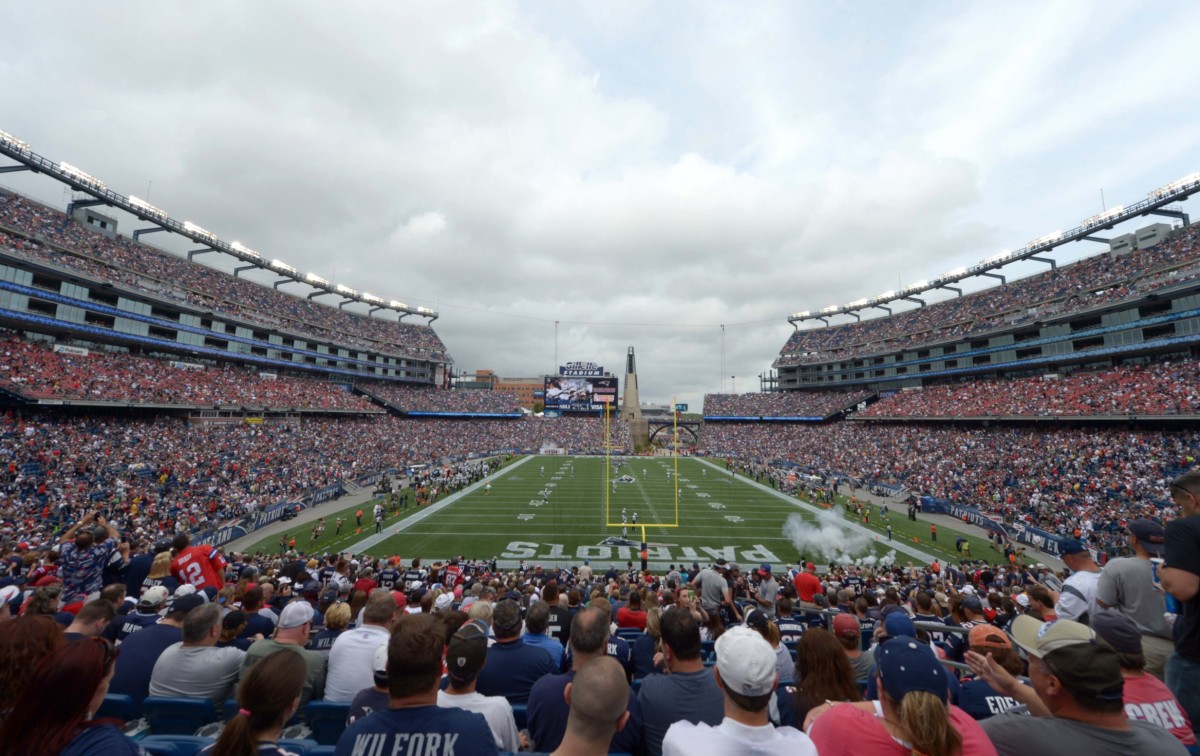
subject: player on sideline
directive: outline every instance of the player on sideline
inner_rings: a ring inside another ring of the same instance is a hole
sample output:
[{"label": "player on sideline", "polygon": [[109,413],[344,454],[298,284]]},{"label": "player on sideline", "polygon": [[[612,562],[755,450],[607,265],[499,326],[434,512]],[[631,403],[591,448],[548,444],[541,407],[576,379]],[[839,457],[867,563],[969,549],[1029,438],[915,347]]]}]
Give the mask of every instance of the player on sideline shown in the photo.
[{"label": "player on sideline", "polygon": [[621,518],[622,516],[622,536],[623,538],[627,537],[627,516],[625,508],[623,508]]},{"label": "player on sideline", "polygon": [[632,524],[637,525],[638,521],[638,514],[639,513],[635,512],[632,515]]}]

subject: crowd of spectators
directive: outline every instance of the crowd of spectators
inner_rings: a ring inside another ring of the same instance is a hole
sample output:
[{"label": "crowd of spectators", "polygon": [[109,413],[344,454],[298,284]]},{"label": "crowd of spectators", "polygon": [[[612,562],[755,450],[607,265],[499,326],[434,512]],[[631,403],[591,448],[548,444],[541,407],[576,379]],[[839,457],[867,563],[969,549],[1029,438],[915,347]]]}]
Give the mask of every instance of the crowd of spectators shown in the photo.
[{"label": "crowd of spectators", "polygon": [[431,327],[359,315],[252,282],[121,237],[111,238],[70,219],[65,213],[0,190],[0,248],[20,256],[72,270],[99,279],[202,308],[235,321],[243,320],[273,329],[393,355],[438,360],[449,360],[445,346]]},{"label": "crowd of spectators", "polygon": [[774,475],[786,480],[785,464],[795,465],[827,479],[846,478],[865,488],[879,483],[904,488],[912,494],[946,499],[1002,516],[1007,523],[1023,523],[1063,536],[1094,532],[1099,540],[1118,530],[1126,518],[1159,515],[1162,504],[1169,501],[1168,484],[1172,476],[1193,466],[1200,455],[1200,433],[1193,431],[1162,431],[1009,427],[965,428],[937,424],[841,422],[827,426],[732,423],[705,424],[701,447],[709,454],[777,464]]},{"label": "crowd of spectators", "polygon": [[[592,453],[604,451],[604,423],[596,418],[530,418],[503,420],[404,419],[391,416],[311,417],[259,424],[190,425],[185,419],[168,417],[153,419],[97,415],[28,414],[10,411],[0,419],[0,525],[33,541],[43,541],[94,509],[125,530],[160,535],[212,527],[283,501],[295,501],[314,490],[384,470],[456,460],[478,453],[535,452],[545,447]],[[620,433],[611,440],[615,447],[629,449],[628,433]]]},{"label": "crowd of spectators", "polygon": [[232,365],[216,366],[135,356],[127,353],[87,350],[87,354],[54,350],[49,347],[0,333],[0,386],[30,399],[79,400],[128,404],[159,404],[189,406],[227,406],[284,409],[370,411],[374,409],[368,400],[347,390],[344,384],[312,379],[262,374],[257,369]]},{"label": "crowd of spectators", "polygon": [[[138,751],[110,721],[89,721],[104,690],[129,696],[137,707],[152,694],[206,698],[219,708],[236,694],[237,711],[227,711],[218,747],[250,743],[262,753],[293,732],[305,733],[309,703],[321,701],[349,707],[338,753],[368,742],[389,747],[415,737],[457,743],[456,752],[683,753],[922,754],[953,756],[1059,752],[1049,733],[1087,743],[1118,744],[1122,753],[1184,754],[1196,741],[1192,723],[1200,698],[1172,670],[1199,650],[1187,631],[1170,640],[1163,594],[1149,582],[1151,557],[1163,554],[1162,524],[1140,519],[1124,530],[1130,555],[1101,569],[1080,540],[1062,572],[1037,564],[990,564],[986,560],[879,566],[793,564],[675,563],[658,569],[617,564],[503,567],[492,561],[452,556],[432,563],[390,555],[202,552],[213,575],[168,591],[134,576],[136,560],[160,553],[176,567],[191,550],[186,539],[153,545],[140,539],[112,572],[99,563],[87,569],[107,578],[87,601],[60,602],[61,584],[50,550],[33,549],[5,559],[0,588],[0,729],[21,755],[53,743],[65,753]],[[26,697],[76,684],[50,717]],[[70,661],[94,652],[87,675]],[[1179,560],[1185,575],[1200,575],[1194,560]],[[1194,628],[1190,614],[1174,621]]]},{"label": "crowd of spectators", "polygon": [[972,335],[1121,301],[1194,279],[1200,272],[1200,227],[1193,225],[1148,249],[1118,255],[1100,254],[1033,276],[897,314],[843,325],[798,330],[787,340],[775,362],[774,367],[801,365],[886,354],[930,343]]},{"label": "crowd of spectators", "polygon": [[1200,406],[1200,361],[1189,359],[1156,362],[1146,365],[1122,365],[1106,370],[1010,380],[988,381],[977,380],[896,392],[858,413],[861,418],[950,417],[977,416],[1056,417],[1079,417],[1113,415],[1193,415]]},{"label": "crowd of spectators", "polygon": [[738,394],[705,394],[703,412],[706,417],[827,417],[863,401],[872,395],[873,391],[823,391],[793,392],[769,392]]},{"label": "crowd of spectators", "polygon": [[450,391],[392,384],[373,383],[361,385],[364,390],[398,408],[407,412],[511,414],[522,412],[518,397],[510,392],[482,390],[460,390]]}]

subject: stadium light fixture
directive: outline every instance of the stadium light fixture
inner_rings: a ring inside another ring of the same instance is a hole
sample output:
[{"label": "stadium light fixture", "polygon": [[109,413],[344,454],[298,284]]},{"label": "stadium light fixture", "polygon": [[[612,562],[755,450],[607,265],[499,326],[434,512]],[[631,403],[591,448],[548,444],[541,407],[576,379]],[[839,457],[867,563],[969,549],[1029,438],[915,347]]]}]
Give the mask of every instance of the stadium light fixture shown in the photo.
[{"label": "stadium light fixture", "polygon": [[1001,252],[988,257],[981,261],[981,265],[986,266],[994,264],[1008,259],[1012,254],[1010,250],[1002,250]]},{"label": "stadium light fixture", "polygon": [[868,298],[862,298],[849,303],[846,307],[849,308],[859,308],[868,305]]},{"label": "stadium light fixture", "polygon": [[365,302],[373,304],[383,304],[384,300],[378,296],[368,293],[363,293],[360,298]]},{"label": "stadium light fixture", "polygon": [[821,309],[819,312],[822,314],[830,314],[835,313],[839,311],[840,307],[836,305],[832,305]]},{"label": "stadium light fixture", "polygon": [[417,307],[416,309],[418,313],[431,315],[435,313],[432,309],[424,307]]},{"label": "stadium light fixture", "polygon": [[807,310],[798,312],[793,315],[794,318],[806,318],[810,316],[811,312]]},{"label": "stadium light fixture", "polygon": [[305,280],[309,283],[328,287],[331,283],[329,281],[313,273],[310,272],[305,275]]},{"label": "stadium light fixture", "polygon": [[396,300],[391,300],[388,305],[392,308],[406,310],[410,309],[409,306],[404,303],[400,302]]},{"label": "stadium light fixture", "polygon": [[341,284],[335,285],[335,291],[338,293],[353,297],[357,297],[359,292],[347,286]]},{"label": "stadium light fixture", "polygon": [[143,200],[131,195],[127,199],[128,203],[146,214],[157,218],[161,220],[167,218],[168,214],[164,211]]},{"label": "stadium light fixture", "polygon": [[189,221],[185,221],[183,224],[184,229],[192,234],[206,239],[210,241],[215,240],[217,237],[212,232]]},{"label": "stadium light fixture", "polygon": [[1194,172],[1186,176],[1150,192],[1148,196],[1153,199],[1158,199],[1190,185],[1200,183],[1200,172]]},{"label": "stadium light fixture", "polygon": [[1123,213],[1125,208],[1122,204],[1098,214],[1085,218],[1080,224],[1081,227],[1088,228],[1099,225],[1103,225],[1103,223]]},{"label": "stadium light fixture", "polygon": [[1055,241],[1062,237],[1062,230],[1057,230],[1033,240],[1027,243],[1026,247],[1030,249]]},{"label": "stadium light fixture", "polygon": [[256,251],[243,245],[238,241],[231,242],[231,248],[243,255],[259,259],[261,259],[261,255]]},{"label": "stadium light fixture", "polygon": [[893,299],[896,296],[896,292],[892,290],[889,290],[882,293],[876,297],[876,301],[884,301]]},{"label": "stadium light fixture", "polygon": [[29,144],[6,132],[0,130],[0,142],[1,142],[24,152],[28,152],[30,148]]},{"label": "stadium light fixture", "polygon": [[929,287],[929,282],[926,280],[920,280],[908,285],[905,289],[905,291],[910,292],[918,291]]},{"label": "stadium light fixture", "polygon": [[963,275],[968,271],[965,267],[957,267],[957,268],[942,274],[939,279],[941,280],[953,279]]},{"label": "stadium light fixture", "polygon": [[298,274],[298,270],[294,267],[284,262],[277,259],[272,259],[269,264],[269,267],[278,271],[294,275]]},{"label": "stadium light fixture", "polygon": [[58,167],[60,171],[69,175],[82,183],[90,185],[94,188],[102,190],[107,188],[105,183],[76,167],[65,162],[60,162]]}]

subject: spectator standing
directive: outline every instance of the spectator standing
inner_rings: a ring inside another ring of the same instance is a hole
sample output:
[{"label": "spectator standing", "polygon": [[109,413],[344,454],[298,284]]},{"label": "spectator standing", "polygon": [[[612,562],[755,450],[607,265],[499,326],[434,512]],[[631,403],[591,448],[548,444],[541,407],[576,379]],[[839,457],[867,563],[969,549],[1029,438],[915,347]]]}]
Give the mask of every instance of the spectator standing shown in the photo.
[{"label": "spectator standing", "polygon": [[[64,603],[72,603],[99,591],[103,586],[103,569],[119,546],[119,532],[100,515],[90,513],[65,532],[61,538],[58,562],[59,572],[63,580],[62,599]],[[96,543],[96,535],[91,529],[92,522],[104,530],[107,537]]]},{"label": "spectator standing", "polygon": [[192,584],[198,591],[210,586],[219,591],[224,585],[224,575],[226,562],[216,546],[191,546],[189,537],[185,532],[175,536],[172,545],[175,555],[171,563],[171,573],[182,584]]},{"label": "spectator standing", "polygon": [[214,604],[205,604],[189,612],[183,623],[181,643],[173,645],[166,649],[155,663],[150,680],[149,692],[151,696],[200,697],[208,698],[219,708],[230,696],[237,682],[238,671],[245,653],[235,647],[217,648],[216,644],[221,632],[220,609]]},{"label": "spectator standing", "polygon": [[7,756],[39,756],[43,754],[62,756],[89,756],[93,754],[138,756],[142,750],[122,733],[114,721],[92,719],[107,694],[119,651],[111,642],[101,638],[90,639],[64,644],[42,660],[0,729],[0,740]]},{"label": "spectator standing", "polygon": [[482,714],[487,721],[499,750],[513,752],[519,750],[520,744],[512,706],[505,698],[497,696],[484,696],[476,691],[477,675],[486,662],[488,642],[487,626],[479,621],[469,621],[457,630],[451,638],[446,650],[446,667],[449,684],[447,688],[438,692],[438,705],[442,707],[454,707]]},{"label": "spectator standing", "polygon": [[506,598],[498,602],[493,610],[492,627],[496,642],[488,650],[486,664],[479,674],[477,688],[480,693],[487,696],[502,696],[512,703],[526,703],[533,684],[544,675],[556,672],[558,668],[544,649],[525,644],[521,636],[522,623],[519,604],[515,600]]},{"label": "spectator standing", "polygon": [[493,734],[483,716],[460,709],[438,707],[437,701],[443,666],[444,635],[438,622],[430,614],[404,615],[397,621],[388,641],[387,671],[389,694],[389,707],[359,719],[349,726],[339,739],[335,752],[336,756],[367,753],[407,753],[417,741],[423,745],[422,752],[474,754],[492,756],[498,754]]},{"label": "spectator standing", "polygon": [[1179,604],[1180,609],[1173,630],[1175,648],[1165,667],[1165,682],[1184,708],[1193,723],[1200,722],[1200,471],[1192,471],[1176,479],[1171,486],[1172,499],[1181,511],[1181,517],[1166,523],[1164,565],[1158,569],[1162,586]]},{"label": "spectator standing", "polygon": [[776,668],[776,654],[765,639],[749,627],[740,626],[729,629],[716,642],[717,661],[714,676],[723,698],[724,718],[718,726],[680,721],[671,725],[663,740],[663,756],[703,755],[772,754],[794,754],[816,756],[817,750],[806,734],[792,727],[775,727],[770,724],[768,708],[779,678]]},{"label": "spectator standing", "polygon": [[1094,560],[1088,547],[1077,539],[1063,540],[1059,547],[1062,560],[1072,573],[1064,582],[1059,598],[1055,606],[1055,613],[1058,618],[1088,624],[1090,616],[1097,610],[1096,598],[1101,572],[1101,568]]},{"label": "spectator standing", "polygon": [[776,603],[780,586],[771,572],[771,565],[767,563],[761,563],[756,573],[759,579],[757,589],[752,595],[757,608],[763,611],[773,622],[776,618]]},{"label": "spectator standing", "polygon": [[320,699],[324,691],[326,672],[326,655],[305,648],[310,636],[314,618],[314,610],[306,601],[299,600],[289,603],[283,610],[274,637],[258,640],[249,647],[242,659],[238,678],[244,683],[249,672],[265,658],[285,650],[295,651],[306,664],[306,673],[300,697],[300,708],[304,708],[310,700]]},{"label": "spectator standing", "polygon": [[721,691],[713,682],[712,674],[704,666],[700,656],[701,646],[699,624],[691,612],[677,607],[673,607],[664,612],[660,622],[667,674],[651,674],[644,679],[638,694],[638,702],[643,716],[645,749],[652,755],[661,754],[663,739],[670,725],[683,720],[715,726],[722,722],[724,715],[724,700]]},{"label": "spectator standing", "polygon": [[816,609],[815,595],[822,592],[821,582],[816,573],[815,563],[809,562],[804,565],[804,570],[798,573],[793,581],[797,594],[797,598],[802,609]]},{"label": "spectator standing", "polygon": [[369,598],[364,608],[362,625],[341,634],[334,642],[329,653],[325,692],[325,701],[351,701],[360,690],[371,686],[373,678],[374,653],[377,648],[388,643],[389,632],[396,618],[397,606],[392,594],[385,590],[377,590]]},{"label": "spectator standing", "polygon": [[1183,756],[1187,752],[1175,737],[1159,726],[1127,719],[1123,704],[1123,682],[1117,652],[1105,642],[1098,642],[1092,628],[1066,619],[1044,624],[1027,615],[1017,617],[1012,624],[1013,640],[1028,653],[1030,686],[1023,685],[992,661],[973,652],[966,654],[972,670],[998,691],[1027,706],[1032,717],[1007,711],[980,723],[1000,753],[1033,756],[1068,753],[1105,754],[1154,754]]},{"label": "spectator standing", "polygon": [[1150,519],[1138,518],[1127,523],[1128,543],[1134,556],[1109,559],[1100,575],[1096,597],[1097,605],[1103,609],[1115,609],[1135,622],[1141,632],[1145,670],[1160,679],[1164,677],[1166,661],[1174,650],[1171,627],[1165,619],[1165,595],[1155,584],[1153,558],[1161,558],[1165,544],[1165,532],[1162,526]]}]

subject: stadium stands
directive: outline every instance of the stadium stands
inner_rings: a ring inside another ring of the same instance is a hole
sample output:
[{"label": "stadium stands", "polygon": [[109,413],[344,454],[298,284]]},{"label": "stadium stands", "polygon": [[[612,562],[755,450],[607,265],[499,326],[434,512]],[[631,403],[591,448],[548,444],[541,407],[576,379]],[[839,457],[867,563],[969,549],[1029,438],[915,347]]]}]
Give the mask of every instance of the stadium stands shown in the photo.
[{"label": "stadium stands", "polygon": [[844,392],[840,391],[813,391],[803,392],[751,393],[738,395],[720,394],[706,394],[704,400],[704,417],[709,418],[734,417],[827,417],[856,404],[872,396],[873,391]]},{"label": "stadium stands", "polygon": [[256,370],[234,366],[217,367],[132,356],[126,353],[93,351],[83,354],[60,352],[0,332],[0,386],[26,398],[141,404],[192,406],[227,406],[362,412],[374,409],[366,399],[350,392],[343,385],[318,380],[280,376],[267,378]]},{"label": "stadium stands", "polygon": [[510,392],[477,390],[453,391],[379,383],[360,384],[361,389],[405,412],[442,413],[515,414],[522,412],[516,395]]},{"label": "stadium stands", "polygon": [[194,306],[202,307],[234,319],[242,319],[273,328],[393,354],[425,359],[448,360],[444,345],[431,327],[357,315],[275,290],[120,237],[110,238],[72,221],[64,213],[0,190],[0,248],[25,258],[73,270],[100,279]]},{"label": "stadium stands", "polygon": [[1098,255],[1037,275],[901,313],[833,327],[804,329],[793,333],[782,348],[773,366],[781,367],[848,359],[892,352],[943,340],[973,335],[1042,318],[1076,312],[1130,298],[1195,278],[1200,272],[1200,227],[1192,226],[1147,250],[1136,250],[1123,256]]},{"label": "stadium stands", "polygon": [[858,414],[860,418],[956,417],[973,416],[1048,417],[1078,417],[1124,415],[1195,415],[1200,407],[1200,361],[1188,359],[1153,363],[1147,366],[1123,366],[1096,372],[1081,372],[1057,378],[1041,377],[1002,381],[974,381],[951,385],[928,386],[920,390],[898,392],[882,399]]},{"label": "stadium stands", "polygon": [[1200,450],[1200,437],[1193,433],[1094,429],[1030,429],[1022,427],[965,428],[947,425],[845,422],[816,426],[791,424],[725,423],[706,425],[702,446],[711,454],[767,461],[787,461],[826,475],[842,474],[862,485],[881,483],[907,487],[907,491],[968,504],[1002,516],[1008,522],[1021,521],[1057,534],[1070,534],[1084,522],[1098,531],[1125,519],[1141,516],[1161,516],[1160,507],[1169,503],[1168,480],[1194,465]]}]

